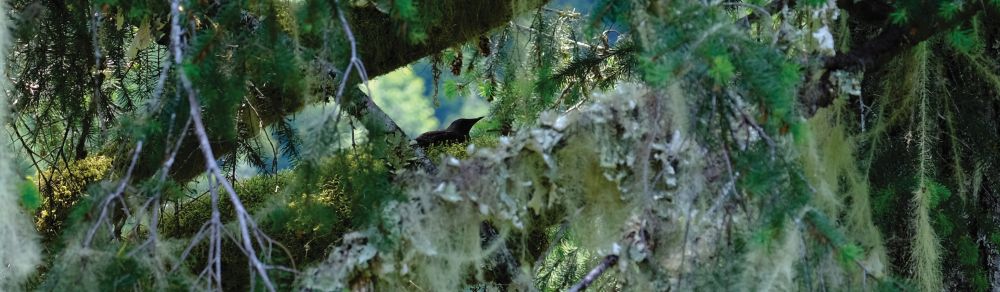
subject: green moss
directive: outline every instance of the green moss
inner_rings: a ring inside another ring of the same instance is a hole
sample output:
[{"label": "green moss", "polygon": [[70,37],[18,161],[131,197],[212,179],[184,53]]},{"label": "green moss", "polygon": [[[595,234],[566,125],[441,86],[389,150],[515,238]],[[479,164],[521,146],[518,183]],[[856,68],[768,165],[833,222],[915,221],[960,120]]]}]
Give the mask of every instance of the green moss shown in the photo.
[{"label": "green moss", "polygon": [[32,178],[37,181],[37,186],[43,197],[42,208],[36,212],[36,227],[46,240],[50,240],[58,236],[65,226],[70,213],[81,199],[87,196],[86,191],[89,185],[105,177],[111,167],[111,158],[104,156],[92,156],[75,162],[68,167],[46,170]]},{"label": "green moss", "polygon": [[[195,234],[203,224],[211,218],[212,211],[210,195],[206,194],[188,202],[183,199],[173,205],[173,212],[167,212],[163,214],[160,223],[159,231],[169,237],[187,237]],[[237,195],[247,210],[253,212],[262,209],[267,201],[279,196],[292,178],[288,172],[281,172],[275,175],[261,175],[238,181],[234,186]],[[226,198],[225,193],[221,196],[219,208],[222,222],[230,222],[235,216],[235,210]]]},{"label": "green moss", "polygon": [[464,159],[469,157],[468,148],[471,144],[475,148],[484,148],[495,147],[498,143],[498,137],[490,135],[471,136],[469,143],[456,143],[448,145],[435,145],[427,148],[426,155],[436,164],[441,164],[443,157],[453,157],[459,159]]}]

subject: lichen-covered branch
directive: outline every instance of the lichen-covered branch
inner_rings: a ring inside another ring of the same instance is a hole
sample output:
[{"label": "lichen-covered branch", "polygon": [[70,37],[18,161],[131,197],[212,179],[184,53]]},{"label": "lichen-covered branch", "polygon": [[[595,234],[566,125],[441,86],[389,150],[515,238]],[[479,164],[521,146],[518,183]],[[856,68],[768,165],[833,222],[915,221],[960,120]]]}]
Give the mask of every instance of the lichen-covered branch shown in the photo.
[{"label": "lichen-covered branch", "polygon": [[[454,290],[465,287],[468,277],[476,277],[481,282],[517,289],[531,289],[532,267],[516,269],[511,276],[497,270],[497,259],[509,255],[522,264],[537,262],[546,253],[548,241],[531,240],[531,247],[521,244],[561,224],[584,234],[579,242],[584,248],[628,255],[624,260],[636,265],[654,257],[657,261],[684,247],[671,246],[658,256],[651,249],[659,239],[650,234],[680,238],[683,229],[662,224],[662,220],[647,214],[681,212],[678,205],[665,200],[667,194],[687,193],[701,188],[695,184],[679,188],[655,181],[678,179],[669,159],[688,155],[678,135],[645,135],[650,128],[643,125],[666,122],[650,116],[637,114],[639,104],[658,96],[639,89],[633,89],[623,96],[603,98],[595,105],[562,115],[545,113],[537,127],[518,132],[514,137],[502,138],[496,149],[475,149],[468,160],[448,159],[437,173],[418,177],[409,191],[410,200],[391,205],[384,210],[389,234],[369,231],[357,236],[400,238],[399,253],[387,252],[365,253],[360,251],[375,249],[370,240],[345,242],[322,264],[306,272],[300,284],[308,289],[333,290],[347,288],[346,283],[364,282],[381,287],[435,291]],[[647,146],[649,158],[647,182],[637,174],[640,167],[634,157]],[[705,237],[703,222],[691,225],[701,236]],[[484,229],[496,239],[482,240]],[[666,287],[667,278],[655,286]],[[361,280],[355,276],[376,274]],[[699,176],[698,170],[683,175]]]}]

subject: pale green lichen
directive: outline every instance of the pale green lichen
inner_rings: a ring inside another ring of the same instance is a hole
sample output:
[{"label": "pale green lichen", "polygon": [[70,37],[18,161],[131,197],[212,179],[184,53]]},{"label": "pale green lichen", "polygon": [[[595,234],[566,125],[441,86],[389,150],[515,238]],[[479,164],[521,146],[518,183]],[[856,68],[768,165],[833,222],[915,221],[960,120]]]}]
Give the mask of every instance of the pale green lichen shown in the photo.
[{"label": "pale green lichen", "polygon": [[[513,271],[512,282],[523,289],[532,289],[535,257],[525,250],[510,250],[533,232],[544,232],[564,221],[574,235],[572,243],[577,252],[590,258],[612,253],[626,255],[619,262],[620,270],[639,287],[663,287],[663,281],[632,268],[645,262],[669,260],[670,256],[656,255],[651,247],[656,245],[669,253],[700,249],[696,244],[686,245],[681,240],[683,228],[662,223],[663,217],[649,217],[653,214],[684,214],[667,197],[679,191],[678,172],[668,161],[696,148],[682,145],[679,132],[672,135],[656,135],[652,143],[647,143],[648,117],[638,111],[642,98],[653,96],[641,87],[629,86],[628,94],[600,96],[595,104],[567,114],[542,114],[537,127],[521,131],[512,137],[501,137],[494,148],[468,147],[466,159],[445,158],[437,174],[409,188],[409,201],[392,205],[385,213],[392,239],[402,244],[391,250],[380,250],[374,258],[361,258],[359,254],[343,250],[359,250],[356,242],[342,245],[323,264],[308,271],[301,285],[309,289],[332,290],[347,288],[349,280],[361,278],[379,282],[378,287],[435,291],[459,290],[474,283],[490,282],[499,259],[509,256],[526,267]],[[645,184],[634,176],[641,164],[634,154],[644,149],[654,160],[647,166],[659,183]],[[490,222],[504,239],[482,246],[480,222]],[[689,216],[698,230],[714,224],[706,222],[722,214],[716,213],[709,216]],[[670,236],[673,240],[652,243],[650,229]],[[579,271],[586,270],[584,258],[577,258]],[[689,187],[682,191],[701,191],[702,187]],[[697,163],[681,163],[681,167],[697,166]],[[619,281],[611,276],[608,283]]]},{"label": "pale green lichen", "polygon": [[[16,291],[21,289],[20,285],[34,272],[36,267],[41,261],[41,250],[37,235],[32,227],[30,217],[20,206],[21,195],[16,187],[20,183],[14,180],[18,175],[14,173],[8,151],[0,151],[0,290],[9,291]],[[5,15],[0,20],[0,65],[0,75],[6,75],[8,46],[10,38],[10,26],[6,1],[1,1],[0,6],[0,14]],[[0,94],[0,120],[6,120],[8,100],[8,94]],[[0,82],[0,88],[5,92],[9,92],[7,79],[5,79]]]}]

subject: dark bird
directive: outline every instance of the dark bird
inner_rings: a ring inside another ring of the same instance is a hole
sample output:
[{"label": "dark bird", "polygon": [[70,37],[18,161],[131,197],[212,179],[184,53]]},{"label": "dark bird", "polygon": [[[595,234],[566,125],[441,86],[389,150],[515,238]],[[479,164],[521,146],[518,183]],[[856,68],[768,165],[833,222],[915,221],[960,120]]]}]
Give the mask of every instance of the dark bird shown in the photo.
[{"label": "dark bird", "polygon": [[472,127],[483,117],[468,119],[458,119],[452,122],[447,129],[439,131],[430,131],[422,134],[415,139],[419,147],[426,147],[431,145],[442,144],[462,143],[469,141],[469,133]]}]

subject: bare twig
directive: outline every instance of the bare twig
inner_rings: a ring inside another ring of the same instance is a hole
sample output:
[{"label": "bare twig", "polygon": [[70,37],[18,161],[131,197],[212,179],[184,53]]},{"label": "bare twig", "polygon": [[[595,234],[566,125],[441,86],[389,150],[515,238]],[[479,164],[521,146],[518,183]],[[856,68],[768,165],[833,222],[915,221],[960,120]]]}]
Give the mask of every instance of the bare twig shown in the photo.
[{"label": "bare twig", "polygon": [[[357,118],[374,115],[375,119],[382,122],[384,130],[400,134],[403,137],[408,137],[405,133],[371,98],[372,91],[369,84],[369,79],[367,71],[360,57],[357,48],[357,41],[346,17],[343,12],[342,8],[338,7],[337,11],[339,19],[346,35],[351,49],[351,56],[348,66],[343,72],[337,91],[335,98],[335,102],[341,108],[337,112],[335,120],[335,124],[339,124],[341,110],[345,109],[343,102],[344,89],[347,87],[347,83],[352,70],[356,72],[364,85],[366,92],[354,97],[362,99],[354,103],[359,108],[351,110],[353,115]],[[436,173],[436,167],[427,157],[423,148],[418,146],[413,147],[415,157],[419,167],[428,173]],[[338,5],[340,1],[335,1]]]},{"label": "bare twig", "polygon": [[564,41],[575,46],[588,49],[595,49],[603,52],[608,50],[610,48],[604,46],[596,45],[591,45],[586,43],[571,39],[567,38],[560,38],[553,35],[545,34],[542,33],[533,28],[527,27],[516,23],[511,20],[510,25],[513,27],[518,29],[527,31],[538,34],[541,36],[544,36],[554,41]]},{"label": "bare twig", "polygon": [[[343,13],[343,7],[338,7],[337,9],[338,17],[348,39],[351,50],[351,57],[347,68],[343,71],[343,75],[341,78],[341,82],[337,91],[336,99],[337,104],[341,104],[341,99],[352,69],[357,66],[356,70],[360,78],[364,81],[366,88],[368,87],[368,82],[367,73],[361,60],[358,56],[357,43],[353,33]],[[339,5],[339,0],[334,2]]]},{"label": "bare twig", "polygon": [[[250,264],[261,278],[266,288],[270,291],[275,291],[275,288],[267,273],[267,267],[258,258],[253,246],[248,222],[253,220],[241,202],[233,187],[226,179],[217,163],[209,141],[208,135],[202,120],[200,104],[191,81],[183,70],[177,70],[183,89],[187,94],[187,98],[190,108],[191,119],[200,148],[205,160],[206,171],[215,178],[215,182],[222,186],[228,195],[229,201],[234,207],[242,242],[242,246]],[[213,208],[211,234],[213,239],[210,243],[210,265],[214,264],[215,271],[219,273],[215,275],[214,280],[221,285],[221,241],[220,234],[222,226],[218,208],[218,196],[216,187],[212,187],[212,204]],[[171,48],[173,55],[174,65],[180,67],[183,61],[181,42],[180,7],[179,0],[171,0]]]},{"label": "bare twig", "polygon": [[[131,252],[129,254],[129,257],[148,246],[154,251],[158,235],[157,230],[159,218],[159,212],[160,200],[162,193],[162,185],[157,188],[155,195],[151,196],[139,211],[145,210],[148,206],[152,208],[152,216],[149,223],[150,237]],[[180,130],[178,138],[172,147],[168,148],[170,151],[163,164],[159,180],[160,185],[166,181],[166,177],[173,165],[177,154],[191,124],[193,120],[189,117],[185,124]],[[171,125],[173,125],[173,120],[177,114],[171,114]],[[171,127],[168,136],[168,140],[175,128]]]},{"label": "bare twig", "polygon": [[[258,118],[258,123],[258,126],[263,133],[266,140],[271,148],[272,152],[272,173],[277,173],[278,155],[279,155],[278,150],[271,138],[272,135],[267,132],[267,129],[262,120],[259,119],[261,116],[260,112],[253,106],[253,101],[248,98],[245,98],[247,104]],[[248,84],[258,93],[261,98],[266,98],[262,91],[251,82],[248,81]]]},{"label": "bare twig", "polygon": [[612,254],[605,257],[598,266],[594,268],[584,276],[582,280],[570,288],[567,292],[577,292],[585,290],[590,285],[601,275],[609,268],[613,266],[617,263],[619,256],[614,254]]},{"label": "bare twig", "polygon": [[[365,86],[367,97],[373,93],[370,88],[368,74],[362,61],[359,56],[357,48],[357,41],[343,12],[343,8],[339,6],[339,0],[334,3],[338,5],[337,10],[339,20],[347,38],[351,49],[351,56],[347,66],[343,72],[340,83],[338,87],[335,99],[336,104],[343,109],[342,99],[344,90],[346,88],[348,80],[353,68]],[[335,124],[339,124],[342,111],[338,110],[336,115]]]},{"label": "bare twig", "polygon": [[96,232],[103,220],[107,215],[108,206],[117,198],[121,196],[129,182],[143,145],[143,141],[139,140],[133,154],[133,156],[124,178],[122,180],[114,193],[110,194],[106,197],[102,201],[99,207],[100,209],[100,214],[92,227],[87,231],[83,245],[85,247],[89,247]]}]

